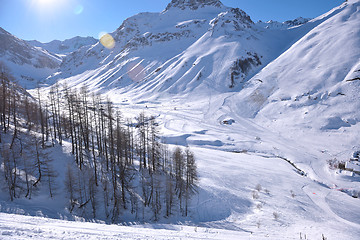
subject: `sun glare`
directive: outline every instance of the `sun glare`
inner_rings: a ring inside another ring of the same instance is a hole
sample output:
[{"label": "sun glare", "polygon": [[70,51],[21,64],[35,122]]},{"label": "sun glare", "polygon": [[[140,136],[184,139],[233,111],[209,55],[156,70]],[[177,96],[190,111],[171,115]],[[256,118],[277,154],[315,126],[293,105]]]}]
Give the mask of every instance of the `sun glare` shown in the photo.
[{"label": "sun glare", "polygon": [[46,16],[46,17],[58,15],[65,12],[66,13],[71,12],[76,15],[78,15],[82,14],[84,10],[84,6],[77,1],[75,0],[32,0],[30,1],[29,1],[31,9],[37,11],[38,15],[41,16]]},{"label": "sun glare", "polygon": [[51,7],[55,7],[59,1],[55,0],[36,0],[37,5],[40,7],[47,7],[45,8]]},{"label": "sun glare", "polygon": [[36,0],[40,3],[39,4],[45,5],[43,4],[54,4],[52,3],[56,2],[56,0]]},{"label": "sun glare", "polygon": [[64,6],[64,5],[67,0],[32,0],[32,6],[36,8],[40,12],[49,14],[51,12],[57,11],[61,10]]}]

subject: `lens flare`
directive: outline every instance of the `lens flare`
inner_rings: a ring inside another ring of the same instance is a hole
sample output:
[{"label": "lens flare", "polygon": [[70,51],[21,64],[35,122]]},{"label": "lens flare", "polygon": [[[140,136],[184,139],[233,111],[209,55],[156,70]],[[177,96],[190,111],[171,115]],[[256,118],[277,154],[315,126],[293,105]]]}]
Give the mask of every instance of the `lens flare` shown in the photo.
[{"label": "lens flare", "polygon": [[107,33],[103,33],[101,34],[100,35],[100,43],[105,47],[109,49],[111,49],[115,47],[115,42],[114,38],[109,34]]},{"label": "lens flare", "polygon": [[145,71],[146,71],[144,67],[141,64],[141,62],[137,63],[130,63],[127,67],[127,73],[130,79],[135,82],[139,82],[143,80],[144,79],[146,75]]},{"label": "lens flare", "polygon": [[84,7],[81,5],[77,5],[74,9],[74,13],[77,15],[79,15],[84,11]]}]

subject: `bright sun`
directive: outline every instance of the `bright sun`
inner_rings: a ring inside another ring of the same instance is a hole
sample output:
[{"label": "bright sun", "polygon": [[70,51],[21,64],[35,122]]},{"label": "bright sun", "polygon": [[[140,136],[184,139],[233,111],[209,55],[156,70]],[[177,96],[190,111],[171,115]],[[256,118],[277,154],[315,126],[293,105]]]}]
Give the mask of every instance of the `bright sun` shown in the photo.
[{"label": "bright sun", "polygon": [[35,11],[40,18],[53,19],[65,13],[66,14],[70,12],[71,12],[76,15],[80,15],[84,10],[84,5],[80,4],[78,0],[29,0],[28,2],[31,9]]},{"label": "bright sun", "polygon": [[30,8],[36,12],[37,16],[43,20],[43,21],[57,18],[59,16],[65,12],[63,11],[66,11],[70,5],[68,5],[74,1],[72,0],[31,0],[29,1],[30,5],[29,4]]},{"label": "bright sun", "polygon": [[56,4],[57,1],[55,0],[36,0],[38,5],[41,6],[50,6]]},{"label": "bright sun", "polygon": [[64,2],[64,0],[33,0],[34,5],[39,9],[37,10],[45,11],[54,10],[59,8]]}]

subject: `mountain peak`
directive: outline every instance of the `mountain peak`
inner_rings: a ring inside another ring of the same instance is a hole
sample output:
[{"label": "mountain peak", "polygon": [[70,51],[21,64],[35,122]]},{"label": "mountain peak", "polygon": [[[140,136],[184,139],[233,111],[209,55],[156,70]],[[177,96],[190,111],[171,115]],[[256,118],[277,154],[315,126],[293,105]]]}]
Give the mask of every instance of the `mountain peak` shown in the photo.
[{"label": "mountain peak", "polygon": [[165,10],[168,10],[172,8],[178,8],[183,10],[188,8],[192,10],[197,10],[198,8],[202,8],[206,6],[222,7],[224,5],[218,0],[172,0],[171,3],[169,3]]},{"label": "mountain peak", "polygon": [[311,20],[311,18],[307,18],[299,17],[293,20],[289,20],[284,22],[286,24],[290,27],[298,26],[306,23]]}]

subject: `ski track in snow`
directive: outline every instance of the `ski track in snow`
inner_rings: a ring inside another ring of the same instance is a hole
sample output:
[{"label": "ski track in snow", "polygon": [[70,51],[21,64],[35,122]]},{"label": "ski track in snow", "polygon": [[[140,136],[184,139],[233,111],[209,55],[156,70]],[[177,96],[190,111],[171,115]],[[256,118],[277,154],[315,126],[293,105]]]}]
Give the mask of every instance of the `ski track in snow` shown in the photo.
[{"label": "ski track in snow", "polygon": [[311,186],[307,185],[303,187],[304,192],[308,195],[311,200],[325,212],[327,213],[338,221],[350,226],[351,226],[359,230],[360,230],[360,224],[353,222],[347,221],[349,220],[344,219],[335,213],[327,203],[326,198],[330,195],[331,191],[335,191],[331,189],[330,188],[327,192],[324,188],[320,189],[319,186]]}]

